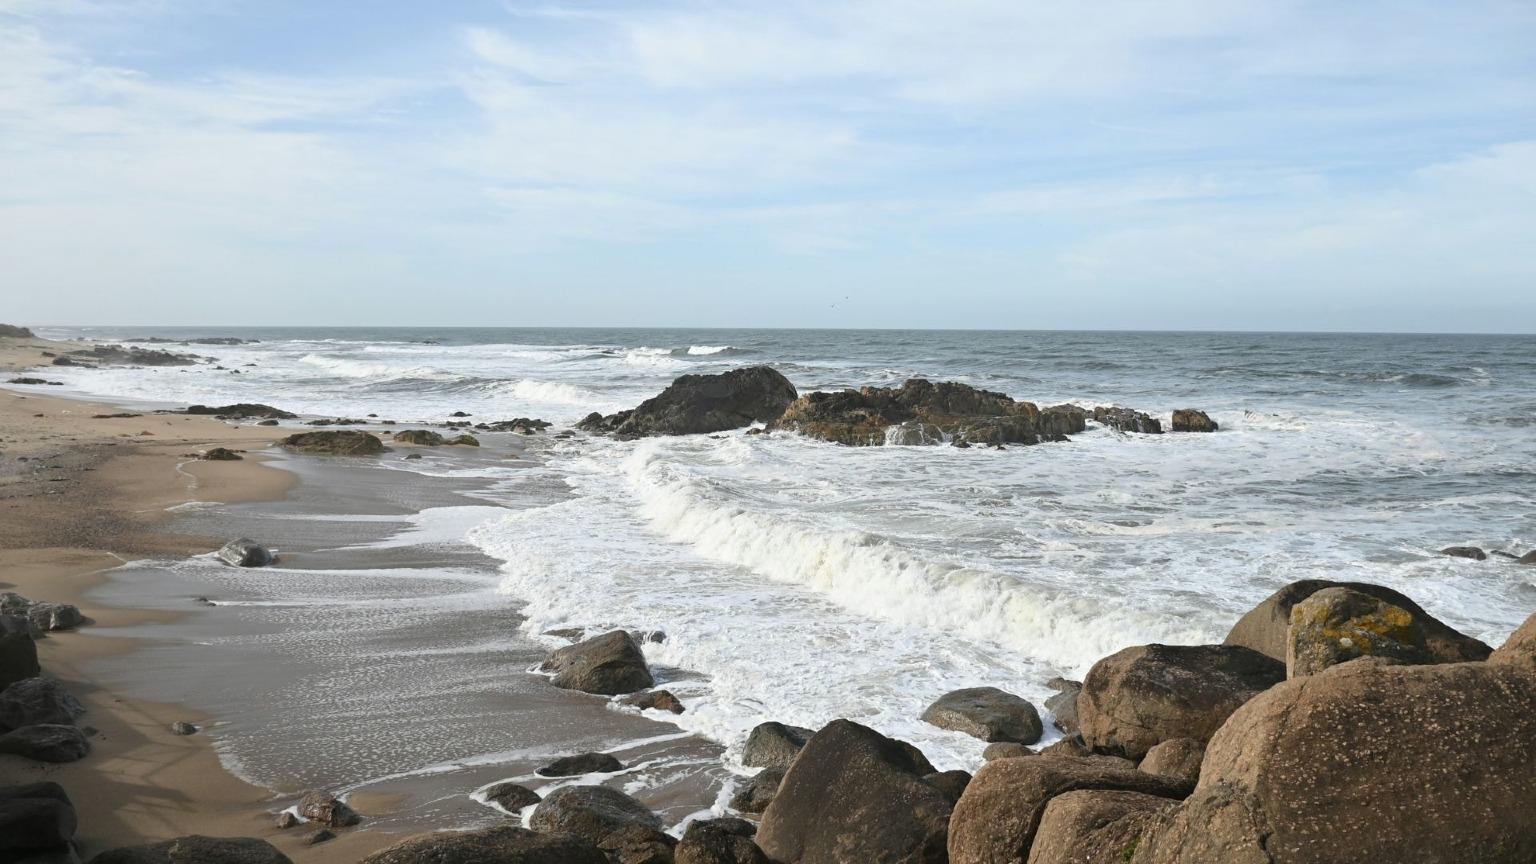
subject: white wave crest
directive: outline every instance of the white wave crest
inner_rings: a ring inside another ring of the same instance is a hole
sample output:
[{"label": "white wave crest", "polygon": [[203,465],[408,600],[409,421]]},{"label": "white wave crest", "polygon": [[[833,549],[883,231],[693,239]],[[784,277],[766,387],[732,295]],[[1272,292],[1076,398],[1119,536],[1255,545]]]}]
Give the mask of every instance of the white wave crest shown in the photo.
[{"label": "white wave crest", "polygon": [[579,405],[591,405],[600,400],[596,394],[571,384],[530,379],[520,379],[515,381],[498,382],[494,389],[517,398],[534,402]]},{"label": "white wave crest", "polygon": [[687,354],[695,356],[719,354],[725,352],[735,350],[734,346],[723,345],[721,346],[690,346],[687,350]]}]

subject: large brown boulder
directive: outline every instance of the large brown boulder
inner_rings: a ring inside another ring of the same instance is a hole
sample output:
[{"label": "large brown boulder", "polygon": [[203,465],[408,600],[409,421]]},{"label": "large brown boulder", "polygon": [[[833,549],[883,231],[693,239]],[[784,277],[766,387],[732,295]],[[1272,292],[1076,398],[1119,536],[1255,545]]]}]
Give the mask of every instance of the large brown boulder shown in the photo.
[{"label": "large brown boulder", "polygon": [[1293,678],[1317,673],[1328,667],[1364,656],[1374,656],[1406,663],[1432,663],[1420,622],[1407,610],[1358,591],[1341,586],[1319,590],[1293,607],[1287,642],[1287,676]]},{"label": "large brown boulder", "polygon": [[83,758],[90,752],[90,744],[84,733],[74,725],[54,724],[37,724],[18,728],[0,735],[0,753],[13,754],[39,761],[55,763],[73,762]]},{"label": "large brown boulder", "polygon": [[1154,644],[1128,648],[1099,661],[1091,668],[1077,702],[1081,736],[1093,751],[1138,759],[1159,742],[1186,737],[1206,741],[1239,706],[1285,678],[1285,665],[1257,652],[1238,646],[1174,646]]},{"label": "large brown boulder", "polygon": [[23,860],[34,853],[40,855],[49,850],[65,850],[78,827],[76,813],[64,789],[55,782],[45,782],[0,787],[0,861]]},{"label": "large brown boulder", "polygon": [[698,820],[690,824],[674,851],[674,864],[770,864],[769,859],[754,842],[751,823],[736,819]]},{"label": "large brown boulder", "polygon": [[164,842],[120,848],[101,853],[90,859],[90,864],[292,864],[291,860],[265,840],[253,838],[217,838],[198,835],[189,835]]},{"label": "large brown boulder", "polygon": [[1034,403],[1015,400],[1004,394],[982,390],[964,384],[911,379],[899,388],[866,387],[861,389],[806,394],[787,408],[771,428],[794,431],[815,438],[847,445],[936,444],[948,440],[979,444],[1033,444],[1043,440],[1058,440],[1084,429],[1083,413],[1060,409],[1039,409]]},{"label": "large brown boulder", "polygon": [[1191,785],[1173,779],[1146,774],[1098,760],[1073,757],[1041,756],[1032,758],[1003,759],[986,763],[977,773],[957,803],[949,826],[948,854],[950,864],[1019,864],[1028,861],[1044,811],[1055,796],[1077,790],[1122,790],[1178,799],[1188,794]]},{"label": "large brown boulder", "polygon": [[377,455],[384,451],[383,441],[368,432],[352,430],[327,430],[295,434],[286,437],[277,442],[282,446],[298,452],[320,455],[344,455],[348,456]]},{"label": "large brown boulder", "polygon": [[1391,589],[1367,583],[1320,580],[1300,580],[1279,589],[1242,617],[1226,637],[1225,644],[1244,646],[1283,662],[1286,656],[1288,628],[1293,607],[1321,589],[1344,586],[1411,612],[1424,632],[1426,645],[1435,663],[1450,663],[1487,659],[1492,649],[1481,641],[1462,634],[1435,618],[1406,596]]},{"label": "large brown boulder", "polygon": [[775,721],[766,721],[752,729],[744,746],[742,764],[748,767],[761,767],[785,771],[797,757],[807,741],[815,734],[814,730],[780,723]]},{"label": "large brown boulder", "polygon": [[36,724],[72,725],[87,709],[55,680],[39,677],[16,682],[0,691],[0,732]]},{"label": "large brown boulder", "polygon": [[1220,425],[1203,411],[1195,409],[1178,409],[1173,412],[1171,420],[1171,429],[1175,432],[1216,432]]},{"label": "large brown boulder", "polygon": [[1095,421],[1117,431],[1147,434],[1162,434],[1161,421],[1146,414],[1129,408],[1100,406],[1093,409],[1092,415]]},{"label": "large brown boulder", "polygon": [[1536,614],[1533,614],[1516,630],[1509,636],[1501,647],[1493,652],[1489,658],[1489,662],[1504,664],[1519,664],[1536,668]]},{"label": "large brown boulder", "polygon": [[363,858],[359,864],[608,864],[608,858],[594,846],[570,839],[538,833],[521,827],[505,825],[475,831],[459,832],[437,832],[415,836]]},{"label": "large brown boulder", "polygon": [[606,416],[590,415],[577,426],[592,432],[611,432],[622,438],[664,435],[682,435],[718,432],[776,420],[797,397],[797,390],[782,374],[767,366],[741,368],[714,375],[691,374],[679,377],[661,393],[633,409]]},{"label": "large brown boulder", "polygon": [[1150,749],[1137,768],[1146,773],[1175,778],[1194,784],[1199,780],[1205,749],[1205,743],[1191,738],[1178,738],[1159,743]]},{"label": "large brown boulder", "polygon": [[595,844],[612,832],[634,825],[655,829],[662,828],[660,819],[645,805],[617,789],[601,786],[566,786],[551,792],[536,807],[529,820],[529,826],[538,831],[556,834]]},{"label": "large brown boulder", "polygon": [[1043,735],[1043,727],[1037,711],[1028,701],[994,687],[977,687],[951,691],[929,705],[922,715],[923,721],[942,728],[962,732],[987,742],[1009,742],[1033,744]]},{"label": "large brown boulder", "polygon": [[674,852],[678,844],[678,840],[660,829],[638,824],[630,824],[606,834],[596,845],[607,854],[611,864],[675,864]]},{"label": "large brown boulder", "polygon": [[1243,706],[1210,741],[1197,790],[1162,828],[1148,832],[1134,861],[1140,864],[1330,864],[1344,860],[1417,864],[1527,864],[1536,859],[1536,682],[1531,670],[1488,662],[1405,667],[1364,658],[1281,684]]},{"label": "large brown boulder", "polygon": [[654,682],[641,649],[629,632],[616,630],[551,652],[541,668],[555,674],[551,682],[556,687],[603,695],[627,694],[652,687]]},{"label": "large brown boulder", "polygon": [[1143,832],[1161,816],[1177,807],[1178,802],[1170,798],[1129,791],[1096,789],[1071,791],[1052,798],[1044,810],[1027,859],[1028,864],[1084,864],[1090,862],[1121,864],[1134,854]]},{"label": "large brown boulder", "polygon": [[24,617],[0,614],[0,688],[5,688],[19,681],[36,677],[41,673],[31,627]]},{"label": "large brown boulder", "polygon": [[914,748],[848,720],[835,720],[814,735],[789,768],[761,822],[756,844],[777,864],[896,864],[943,864],[945,850],[952,803],[947,794],[922,779],[932,768],[914,756]]}]

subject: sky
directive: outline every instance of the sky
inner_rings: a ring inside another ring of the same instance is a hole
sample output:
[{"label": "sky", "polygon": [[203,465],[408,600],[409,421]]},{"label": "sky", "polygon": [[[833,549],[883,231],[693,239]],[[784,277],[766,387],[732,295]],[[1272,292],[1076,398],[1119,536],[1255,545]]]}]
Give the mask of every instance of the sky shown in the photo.
[{"label": "sky", "polygon": [[0,320],[37,324],[913,327],[1536,332],[1536,2],[1184,0],[945,0],[590,2],[211,0],[0,0]]}]

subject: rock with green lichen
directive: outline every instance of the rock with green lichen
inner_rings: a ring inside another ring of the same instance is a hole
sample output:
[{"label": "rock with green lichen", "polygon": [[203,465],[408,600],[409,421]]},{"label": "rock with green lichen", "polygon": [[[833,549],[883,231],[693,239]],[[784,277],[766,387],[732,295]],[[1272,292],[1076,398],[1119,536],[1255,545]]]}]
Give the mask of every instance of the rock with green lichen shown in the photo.
[{"label": "rock with green lichen", "polygon": [[1292,678],[1315,674],[1329,667],[1365,656],[1371,656],[1412,664],[1431,663],[1433,659],[1427,648],[1423,629],[1411,611],[1347,587],[1334,587],[1318,591],[1292,608],[1286,656],[1287,676]]}]

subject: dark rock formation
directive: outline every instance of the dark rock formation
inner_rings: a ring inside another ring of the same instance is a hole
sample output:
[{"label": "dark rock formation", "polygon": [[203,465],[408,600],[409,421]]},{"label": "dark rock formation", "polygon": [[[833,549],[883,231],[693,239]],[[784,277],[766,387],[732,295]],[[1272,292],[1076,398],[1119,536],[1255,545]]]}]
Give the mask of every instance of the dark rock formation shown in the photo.
[{"label": "dark rock formation", "polygon": [[626,694],[654,686],[654,681],[647,666],[643,653],[630,634],[620,629],[553,651],[541,667],[545,671],[555,673],[551,683],[557,687],[604,695]]},{"label": "dark rock formation", "polygon": [[274,559],[270,551],[265,547],[248,538],[239,538],[228,542],[217,551],[217,557],[227,565],[241,567],[261,567],[272,563]]},{"label": "dark rock formation", "polygon": [[322,790],[315,790],[305,794],[298,804],[298,814],[307,820],[330,827],[349,827],[361,823],[361,817],[348,805],[332,793]]},{"label": "dark rock formation", "polygon": [[1453,557],[1464,558],[1479,561],[1486,560],[1488,556],[1482,549],[1474,546],[1452,546],[1439,550],[1439,554]]},{"label": "dark rock formation", "polygon": [[618,790],[602,786],[566,786],[551,792],[534,810],[529,823],[533,829],[595,844],[611,833],[632,824],[660,830],[661,820],[640,802]]},{"label": "dark rock formation", "polygon": [[38,677],[23,680],[10,685],[0,692],[0,732],[40,724],[59,725],[72,725],[87,709],[61,685],[52,679]]},{"label": "dark rock formation", "polygon": [[953,691],[939,698],[924,711],[921,719],[935,726],[961,732],[988,742],[1009,742],[1032,744],[1039,740],[1044,730],[1036,708],[1024,699],[994,687],[977,687]]},{"label": "dark rock formation", "polygon": [[32,377],[17,377],[6,380],[8,384],[29,385],[49,385],[62,386],[62,382],[52,382],[45,379]]},{"label": "dark rock formation", "polygon": [[661,830],[637,824],[631,824],[607,834],[596,845],[607,853],[611,864],[675,864],[674,851],[679,841]]},{"label": "dark rock formation", "polygon": [[810,437],[847,445],[932,444],[948,441],[991,444],[1033,444],[1043,440],[1059,440],[1084,428],[1082,414],[1056,409],[1041,410],[1031,402],[1016,401],[1006,395],[952,382],[933,383],[923,379],[910,379],[900,388],[878,388],[810,393],[794,401],[769,428],[795,431]]},{"label": "dark rock formation", "polygon": [[26,609],[25,616],[31,625],[41,631],[50,632],[74,629],[85,624],[85,619],[77,607],[72,604],[55,603],[44,601],[32,601]]},{"label": "dark rock formation", "polygon": [[547,777],[560,777],[577,776],[592,773],[611,773],[623,770],[625,766],[617,758],[605,753],[590,752],[561,758],[536,770],[536,774]]},{"label": "dark rock formation", "polygon": [[642,403],[637,408],[607,416],[589,415],[577,427],[590,432],[611,432],[620,437],[699,434],[723,431],[777,419],[797,397],[796,388],[782,375],[766,365],[736,369],[714,375],[685,375],[678,378],[659,395]]},{"label": "dark rock formation", "polygon": [[788,770],[775,797],[763,815],[756,841],[772,861],[806,864],[839,864],[843,862],[910,862],[914,864],[941,864],[945,859],[945,846],[953,803],[946,793],[923,780],[932,767],[913,758],[913,748],[851,721],[837,719],[815,734]]},{"label": "dark rock formation", "polygon": [[550,836],[514,826],[497,826],[492,828],[463,832],[437,832],[416,836],[363,858],[359,864],[609,864],[609,860],[594,846],[559,837]]},{"label": "dark rock formation", "polygon": [[33,331],[26,327],[0,323],[0,338],[35,338]]},{"label": "dark rock formation", "polygon": [[685,708],[677,697],[668,690],[661,689],[644,692],[625,697],[620,702],[643,710],[660,710],[675,714],[684,713]]},{"label": "dark rock formation", "polygon": [[1279,864],[1325,864],[1342,860],[1426,864],[1454,863],[1521,864],[1536,858],[1536,674],[1494,662],[1402,667],[1366,658],[1283,683],[1243,706],[1209,742],[1198,789],[1159,829],[1147,832],[1133,860],[1139,864],[1204,864],[1208,862],[1275,862]]},{"label": "dark rock formation", "polygon": [[1052,798],[1043,811],[1027,860],[1029,864],[1078,864],[1082,862],[1123,862],[1131,860],[1139,844],[1140,836],[1161,817],[1177,807],[1177,801],[1166,797],[1130,791],[1093,789],[1067,792]]},{"label": "dark rock formation", "polygon": [[1481,641],[1461,634],[1429,614],[1411,599],[1392,589],[1366,583],[1319,580],[1301,580],[1285,586],[1263,601],[1239,620],[1226,637],[1225,644],[1248,647],[1282,662],[1286,659],[1288,632],[1292,608],[1317,591],[1332,587],[1345,587],[1371,596],[1412,613],[1424,631],[1426,646],[1435,662],[1448,663],[1487,659],[1492,649]]},{"label": "dark rock formation", "polygon": [[72,350],[68,353],[69,357],[57,357],[54,365],[71,365],[57,361],[74,358],[82,358],[103,365],[156,366],[187,366],[196,364],[199,360],[195,355],[179,354],[157,349],[144,349],[133,346],[111,345],[98,345],[87,349]]},{"label": "dark rock formation", "polygon": [[20,785],[0,786],[0,861],[25,861],[34,856],[43,856],[50,852],[67,850],[77,827],[76,813],[64,789],[55,782],[39,782]]},{"label": "dark rock formation", "polygon": [[700,820],[690,823],[674,852],[674,864],[770,864],[769,859],[752,840],[754,831],[751,825],[742,819],[722,819]]},{"label": "dark rock formation", "polygon": [[952,770],[924,775],[924,781],[943,792],[953,801],[958,801],[965,789],[973,778],[972,773],[962,770]]},{"label": "dark rock formation", "polygon": [[182,736],[187,736],[195,734],[199,731],[199,727],[194,724],[184,721],[175,721],[169,727],[172,734]]},{"label": "dark rock formation", "polygon": [[1092,416],[1095,421],[1103,425],[1121,432],[1148,434],[1163,434],[1160,420],[1129,408],[1100,406],[1093,409]]},{"label": "dark rock formation", "polygon": [[192,415],[210,415],[220,419],[230,420],[251,419],[295,419],[297,415],[268,405],[256,403],[237,403],[221,406],[192,405],[181,413]]},{"label": "dark rock formation", "polygon": [[503,782],[492,785],[483,791],[486,800],[496,804],[508,812],[516,813],[525,808],[537,804],[541,800],[539,795],[531,789],[513,782]]},{"label": "dark rock formation", "polygon": [[1095,663],[1087,677],[1077,703],[1082,737],[1093,751],[1138,759],[1159,742],[1183,737],[1207,740],[1240,705],[1286,678],[1283,664],[1253,650],[1237,646],[1173,646],[1155,644],[1128,648]]},{"label": "dark rock formation", "polygon": [[1061,678],[1055,678],[1046,684],[1059,692],[1045,700],[1045,706],[1052,716],[1052,725],[1061,731],[1070,735],[1077,733],[1079,728],[1077,708],[1077,699],[1082,687],[1082,683]]},{"label": "dark rock formation", "polygon": [[197,835],[190,835],[163,842],[121,848],[102,853],[90,859],[90,864],[292,864],[291,860],[265,840],[253,838],[216,838]]},{"label": "dark rock formation", "polygon": [[809,739],[815,734],[814,730],[769,721],[758,725],[751,730],[743,751],[742,764],[748,767],[760,767],[787,770]]},{"label": "dark rock formation", "polygon": [[442,446],[446,441],[441,434],[429,430],[413,429],[400,431],[393,434],[392,438],[393,442],[421,446]]},{"label": "dark rock formation", "polygon": [[16,682],[38,676],[40,672],[31,626],[26,619],[14,615],[0,614],[0,688],[8,687]]},{"label": "dark rock formation", "polygon": [[1216,432],[1220,425],[1203,411],[1192,409],[1178,409],[1173,412],[1170,428],[1175,432]]},{"label": "dark rock formation", "polygon": [[785,773],[782,769],[766,768],[747,780],[730,801],[730,806],[740,812],[754,814],[763,812],[772,801],[783,779]]},{"label": "dark rock formation", "polygon": [[1321,589],[1293,606],[1288,636],[1287,675],[1293,678],[1317,673],[1328,667],[1364,656],[1375,656],[1406,663],[1428,663],[1433,661],[1426,647],[1423,627],[1409,611],[1358,591],[1342,587]]},{"label": "dark rock formation", "polygon": [[384,451],[383,441],[373,435],[365,432],[352,430],[330,430],[291,435],[278,442],[282,446],[301,452],[322,455],[377,455]]},{"label": "dark rock formation", "polygon": [[20,727],[0,736],[0,753],[8,753],[43,762],[62,763],[77,761],[89,753],[90,745],[83,732],[72,724],[67,725],[59,724],[39,724]]},{"label": "dark rock formation", "polygon": [[1178,738],[1162,742],[1150,748],[1138,767],[1142,772],[1173,778],[1193,784],[1198,781],[1206,747],[1203,742],[1190,738]]},{"label": "dark rock formation", "polygon": [[510,420],[498,421],[490,423],[479,423],[475,425],[476,429],[493,432],[512,432],[517,434],[530,435],[543,431],[551,426],[550,422],[533,418],[515,418]]},{"label": "dark rock formation", "polygon": [[222,447],[215,447],[207,450],[202,453],[201,458],[206,461],[242,461],[244,457],[237,451]]}]

